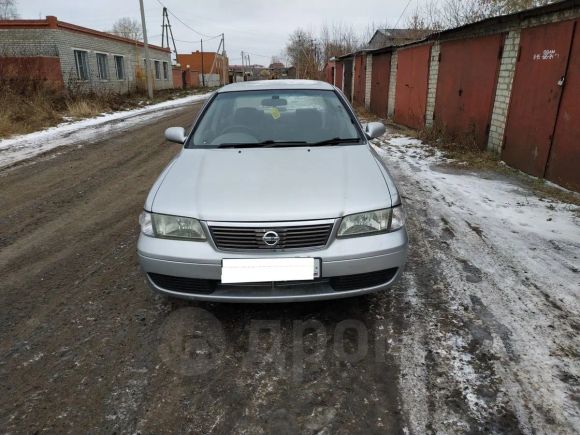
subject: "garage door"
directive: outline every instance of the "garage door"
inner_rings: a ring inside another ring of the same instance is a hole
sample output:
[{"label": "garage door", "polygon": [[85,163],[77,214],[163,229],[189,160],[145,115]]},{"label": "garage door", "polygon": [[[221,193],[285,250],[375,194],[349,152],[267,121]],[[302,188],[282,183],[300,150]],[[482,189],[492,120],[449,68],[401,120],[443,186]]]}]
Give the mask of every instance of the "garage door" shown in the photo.
[{"label": "garage door", "polygon": [[580,21],[576,21],[574,39],[572,43],[567,71],[563,83],[564,88],[561,101],[545,178],[576,191],[580,191]]},{"label": "garage door", "polygon": [[394,118],[396,122],[413,128],[420,129],[425,125],[425,116],[428,85],[429,59],[431,49],[431,45],[425,45],[406,49],[398,51],[397,70],[397,76],[395,110]]},{"label": "garage door", "polygon": [[548,158],[562,92],[561,78],[565,76],[574,25],[574,21],[568,21],[525,29],[521,31],[520,50],[512,90],[502,158],[510,165],[532,175],[542,177],[544,174]]},{"label": "garage door", "polygon": [[363,55],[359,55],[355,57],[355,67],[354,94],[353,103],[358,106],[363,106],[364,104],[365,87],[366,81],[366,57]]},{"label": "garage door", "polygon": [[352,93],[353,79],[352,68],[353,62],[352,57],[351,59],[347,59],[343,61],[344,69],[344,93],[350,102],[352,100]]},{"label": "garage door", "polygon": [[446,42],[441,44],[440,58],[435,108],[435,121],[452,137],[466,143],[473,143],[482,149],[486,147],[501,55],[501,50],[503,46],[504,36],[499,34],[486,37]]},{"label": "garage door", "polygon": [[335,75],[335,86],[340,89],[342,90],[343,88],[343,70],[344,66],[342,62],[337,62],[335,66],[336,70]]},{"label": "garage door", "polygon": [[385,118],[387,117],[388,95],[390,75],[391,54],[389,53],[378,55],[373,55],[372,59],[371,82],[371,95],[370,108],[372,112],[378,116]]}]

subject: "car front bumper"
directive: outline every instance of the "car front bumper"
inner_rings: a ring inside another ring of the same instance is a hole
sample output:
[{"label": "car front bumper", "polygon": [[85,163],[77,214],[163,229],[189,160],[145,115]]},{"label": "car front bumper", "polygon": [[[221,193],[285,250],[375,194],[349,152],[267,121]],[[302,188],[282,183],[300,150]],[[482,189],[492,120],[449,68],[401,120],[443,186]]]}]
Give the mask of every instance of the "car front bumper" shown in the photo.
[{"label": "car front bumper", "polygon": [[[293,302],[342,298],[370,293],[386,289],[398,279],[406,262],[408,241],[406,230],[404,228],[393,232],[377,235],[332,240],[325,248],[296,251],[242,252],[219,251],[210,241],[200,242],[153,238],[141,234],[138,243],[138,253],[142,269],[146,272],[149,283],[156,291],[172,296],[187,299],[228,302]],[[321,259],[321,277],[313,281],[264,283],[221,284],[221,263],[224,258],[281,258],[285,257],[312,257]],[[199,291],[183,288],[182,282],[209,283],[211,288]],[[167,282],[179,284],[168,286]],[[168,279],[157,279],[161,276]]]}]

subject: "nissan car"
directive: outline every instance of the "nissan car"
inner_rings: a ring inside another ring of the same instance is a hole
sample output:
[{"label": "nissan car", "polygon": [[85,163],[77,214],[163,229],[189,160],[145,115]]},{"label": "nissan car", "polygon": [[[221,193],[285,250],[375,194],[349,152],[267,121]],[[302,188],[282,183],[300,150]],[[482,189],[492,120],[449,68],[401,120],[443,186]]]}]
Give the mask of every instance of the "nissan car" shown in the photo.
[{"label": "nissan car", "polygon": [[236,83],[222,87],[206,101],[188,135],[182,127],[170,127],[164,134],[168,141],[182,144],[181,150],[162,172],[150,190],[140,217],[141,232],[138,242],[140,264],[151,287],[164,295],[197,300],[231,302],[286,302],[320,300],[357,296],[384,290],[395,283],[405,267],[408,244],[403,205],[395,181],[370,141],[386,133],[384,125],[376,122],[361,124],[343,93],[328,83],[306,80],[272,80]]}]

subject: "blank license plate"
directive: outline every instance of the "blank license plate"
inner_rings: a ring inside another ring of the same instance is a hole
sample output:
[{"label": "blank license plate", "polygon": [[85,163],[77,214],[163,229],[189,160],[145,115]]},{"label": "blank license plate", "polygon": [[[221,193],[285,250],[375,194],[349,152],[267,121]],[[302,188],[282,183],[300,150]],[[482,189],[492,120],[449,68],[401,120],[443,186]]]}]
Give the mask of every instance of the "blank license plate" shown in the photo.
[{"label": "blank license plate", "polygon": [[222,259],[222,272],[221,279],[222,283],[242,283],[261,282],[284,281],[312,280],[320,276],[320,259],[314,258],[278,258],[274,259]]}]

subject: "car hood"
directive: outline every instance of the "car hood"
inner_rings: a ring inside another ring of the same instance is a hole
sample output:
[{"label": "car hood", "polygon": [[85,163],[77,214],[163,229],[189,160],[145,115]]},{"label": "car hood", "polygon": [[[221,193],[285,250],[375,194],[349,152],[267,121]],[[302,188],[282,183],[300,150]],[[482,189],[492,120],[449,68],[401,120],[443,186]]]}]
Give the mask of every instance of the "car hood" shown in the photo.
[{"label": "car hood", "polygon": [[191,217],[211,221],[278,221],[335,218],[354,213],[383,208],[391,206],[391,199],[384,175],[368,146],[355,146],[230,149],[184,149],[156,183],[159,187],[151,200],[151,212]]}]

